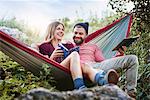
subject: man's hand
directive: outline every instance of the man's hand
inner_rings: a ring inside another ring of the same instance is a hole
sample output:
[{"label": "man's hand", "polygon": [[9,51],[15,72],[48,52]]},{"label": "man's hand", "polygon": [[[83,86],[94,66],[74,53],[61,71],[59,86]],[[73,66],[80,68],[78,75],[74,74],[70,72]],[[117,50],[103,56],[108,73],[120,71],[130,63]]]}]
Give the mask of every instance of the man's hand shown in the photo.
[{"label": "man's hand", "polygon": [[117,56],[123,56],[125,51],[127,50],[126,46],[123,46],[117,50],[118,52]]}]

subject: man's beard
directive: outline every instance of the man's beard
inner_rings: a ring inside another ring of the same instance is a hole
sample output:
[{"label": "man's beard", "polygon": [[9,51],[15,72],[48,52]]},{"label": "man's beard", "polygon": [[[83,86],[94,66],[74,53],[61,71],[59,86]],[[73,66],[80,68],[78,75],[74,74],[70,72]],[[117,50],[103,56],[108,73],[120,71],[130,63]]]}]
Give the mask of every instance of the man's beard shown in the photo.
[{"label": "man's beard", "polygon": [[83,43],[84,39],[82,38],[79,39],[81,40],[75,40],[76,37],[74,35],[73,39],[75,44],[77,45],[81,45]]}]

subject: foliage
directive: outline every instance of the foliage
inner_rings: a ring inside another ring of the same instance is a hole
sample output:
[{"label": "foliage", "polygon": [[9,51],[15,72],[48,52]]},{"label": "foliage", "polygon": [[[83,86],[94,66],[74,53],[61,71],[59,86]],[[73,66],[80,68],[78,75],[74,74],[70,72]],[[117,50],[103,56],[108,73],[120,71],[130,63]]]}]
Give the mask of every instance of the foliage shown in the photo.
[{"label": "foliage", "polygon": [[47,65],[43,65],[43,71],[41,71],[41,73],[40,77],[34,76],[31,72],[27,71],[25,71],[25,69],[17,63],[15,62],[7,56],[0,52],[0,66],[5,69],[6,76],[5,80],[0,80],[0,100],[13,99],[21,94],[23,94],[30,90],[31,89],[39,87],[43,87],[49,89],[50,91],[54,91],[54,87],[51,86],[50,83],[53,82],[53,78],[51,77],[50,76],[50,70],[46,69],[49,67]]},{"label": "foliage", "polygon": [[150,56],[150,25],[150,14],[149,12],[150,8],[149,4],[149,0],[110,0],[109,4],[111,5],[112,9],[116,10],[117,12],[123,14],[127,12],[126,8],[128,7],[124,5],[128,4],[126,3],[132,2],[134,5],[133,9],[129,12],[132,12],[133,16],[133,23],[131,31],[131,36],[140,35],[140,39],[127,50],[126,54],[134,54],[138,56],[139,60],[139,65],[140,63],[138,75],[137,93],[137,99],[139,100],[144,99],[142,100],[149,99],[150,97],[150,93],[149,89],[150,87],[149,83],[150,79],[150,65],[148,61],[148,56]]},{"label": "foliage", "polygon": [[24,29],[24,28],[23,24],[21,24],[17,22],[16,23],[16,18],[12,18],[9,20],[4,20],[4,19],[3,17],[0,21],[0,26],[6,26],[12,28],[16,28],[20,30],[21,31],[25,30]]},{"label": "foliage", "polygon": [[149,14],[150,10],[150,5],[149,7],[150,1],[148,0],[110,0],[109,4],[111,5],[112,9],[114,9],[116,12],[121,13],[125,13],[127,12],[126,8],[127,10],[127,4],[132,3],[133,3],[134,7],[133,8],[130,12],[131,13],[133,13],[134,17],[137,22],[136,22],[138,30],[139,31],[141,31],[141,29],[145,29],[146,28],[149,32],[150,30],[150,18],[149,20],[150,16],[150,12]]},{"label": "foliage", "polygon": [[15,18],[6,19],[4,18],[0,19],[0,27],[4,26],[9,28],[16,29],[17,29],[22,32],[26,34],[26,37],[25,35],[21,35],[24,36],[20,38],[25,38],[26,39],[26,43],[29,44],[33,43],[33,41],[36,42],[40,40],[39,34],[35,33],[37,32],[32,31],[30,27],[23,22],[25,21],[16,21],[18,20],[14,17]]}]

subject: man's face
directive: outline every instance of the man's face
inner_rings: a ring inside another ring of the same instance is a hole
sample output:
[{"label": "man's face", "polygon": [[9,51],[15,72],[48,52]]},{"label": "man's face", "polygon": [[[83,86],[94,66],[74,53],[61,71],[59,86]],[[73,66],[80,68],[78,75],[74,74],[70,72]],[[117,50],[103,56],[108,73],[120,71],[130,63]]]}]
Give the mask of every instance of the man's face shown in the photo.
[{"label": "man's face", "polygon": [[76,27],[75,27],[73,31],[74,34],[73,39],[76,45],[80,45],[84,42],[84,38],[85,39],[87,34],[86,33],[85,29],[81,27],[80,28]]}]

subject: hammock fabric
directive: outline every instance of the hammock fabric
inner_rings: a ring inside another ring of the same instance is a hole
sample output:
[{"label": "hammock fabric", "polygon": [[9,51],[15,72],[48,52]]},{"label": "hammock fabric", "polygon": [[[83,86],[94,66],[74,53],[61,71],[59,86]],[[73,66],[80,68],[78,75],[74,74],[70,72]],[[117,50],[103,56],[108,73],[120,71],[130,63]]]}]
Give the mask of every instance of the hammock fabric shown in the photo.
[{"label": "hammock fabric", "polygon": [[116,55],[116,51],[112,51],[121,41],[129,36],[130,29],[132,21],[132,15],[130,14],[126,16],[121,18],[120,19],[105,27],[91,34],[86,38],[86,42],[93,43],[93,44],[97,44],[101,49],[105,58],[111,58]]},{"label": "hammock fabric", "polygon": [[[52,71],[52,75],[56,81],[56,88],[60,90],[72,90],[73,88],[73,82],[71,78],[70,71],[62,66],[60,64],[45,57],[41,54],[35,51],[26,45],[13,38],[7,34],[3,31],[0,31],[0,51],[1,51],[23,66],[28,70],[32,72],[33,74],[38,75],[42,69],[43,64],[47,64]],[[91,43],[97,44],[102,50],[103,53],[106,58],[110,58],[114,56],[115,56],[116,52],[111,50],[125,38],[129,36],[130,26],[131,26],[132,18],[131,14],[126,15],[128,16],[123,17],[109,25],[91,34],[86,38],[86,42]],[[93,84],[90,84],[86,82],[89,86]]]}]

